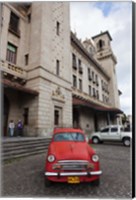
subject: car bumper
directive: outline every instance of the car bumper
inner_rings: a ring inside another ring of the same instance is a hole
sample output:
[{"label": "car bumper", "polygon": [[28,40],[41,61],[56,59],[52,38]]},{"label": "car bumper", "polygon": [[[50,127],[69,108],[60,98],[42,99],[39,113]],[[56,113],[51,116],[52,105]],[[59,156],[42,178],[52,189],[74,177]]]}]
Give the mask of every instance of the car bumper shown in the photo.
[{"label": "car bumper", "polygon": [[97,176],[98,176],[102,174],[102,173],[101,169],[100,171],[85,172],[58,172],[60,173],[54,172],[45,172],[44,175],[47,176],[88,176],[89,175],[94,176],[92,175]]}]

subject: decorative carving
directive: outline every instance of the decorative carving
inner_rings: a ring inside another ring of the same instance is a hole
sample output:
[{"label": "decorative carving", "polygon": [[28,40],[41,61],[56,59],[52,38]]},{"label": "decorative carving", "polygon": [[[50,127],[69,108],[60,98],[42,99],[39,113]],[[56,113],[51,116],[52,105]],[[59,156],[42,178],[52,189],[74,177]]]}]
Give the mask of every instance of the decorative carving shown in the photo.
[{"label": "decorative carving", "polygon": [[64,95],[63,95],[61,90],[59,86],[58,86],[56,90],[52,92],[52,98],[56,100],[64,101],[65,98]]}]

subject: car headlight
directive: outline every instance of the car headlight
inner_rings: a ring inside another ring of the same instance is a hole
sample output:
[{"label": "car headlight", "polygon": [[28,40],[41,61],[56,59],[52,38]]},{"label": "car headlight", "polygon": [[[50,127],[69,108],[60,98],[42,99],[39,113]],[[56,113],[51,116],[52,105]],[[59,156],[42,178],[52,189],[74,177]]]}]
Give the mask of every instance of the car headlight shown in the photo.
[{"label": "car headlight", "polygon": [[92,160],[95,162],[98,162],[99,160],[99,156],[95,154],[95,155],[92,156]]},{"label": "car headlight", "polygon": [[47,158],[49,162],[53,162],[55,160],[55,156],[53,155],[49,155],[48,158]]}]

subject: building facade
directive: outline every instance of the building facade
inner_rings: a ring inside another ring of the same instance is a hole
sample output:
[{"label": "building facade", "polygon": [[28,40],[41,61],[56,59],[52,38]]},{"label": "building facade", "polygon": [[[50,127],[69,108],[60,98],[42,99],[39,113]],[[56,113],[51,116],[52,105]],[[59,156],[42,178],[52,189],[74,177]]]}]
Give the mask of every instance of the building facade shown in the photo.
[{"label": "building facade", "polygon": [[116,76],[116,59],[112,51],[110,43],[112,39],[108,31],[93,37],[83,42],[79,41],[75,34],[70,31],[69,2],[44,2],[22,3],[1,3],[1,68],[3,92],[3,135],[8,135],[8,124],[11,119],[16,123],[20,118],[23,122],[24,126],[24,136],[49,136],[55,126],[79,126],[85,130],[88,134],[93,131],[99,129],[100,127],[110,123],[116,123],[116,115],[120,112],[119,107],[119,99]]}]

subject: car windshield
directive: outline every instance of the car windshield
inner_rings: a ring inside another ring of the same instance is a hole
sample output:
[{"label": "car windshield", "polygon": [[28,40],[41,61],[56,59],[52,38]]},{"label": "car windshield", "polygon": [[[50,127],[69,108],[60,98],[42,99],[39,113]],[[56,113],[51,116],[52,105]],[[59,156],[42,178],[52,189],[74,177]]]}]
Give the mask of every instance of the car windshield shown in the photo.
[{"label": "car windshield", "polygon": [[68,133],[70,132],[66,132],[64,133],[58,133],[54,135],[54,141],[79,141],[80,142],[85,141],[84,135],[80,133],[76,132],[72,132]]}]

